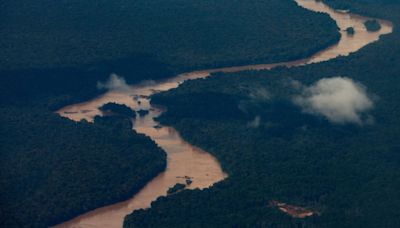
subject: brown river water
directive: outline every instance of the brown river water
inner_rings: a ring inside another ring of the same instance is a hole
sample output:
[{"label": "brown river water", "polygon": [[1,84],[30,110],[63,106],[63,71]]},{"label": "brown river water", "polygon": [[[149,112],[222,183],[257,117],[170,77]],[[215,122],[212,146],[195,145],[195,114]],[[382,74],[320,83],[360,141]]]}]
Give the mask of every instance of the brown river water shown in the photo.
[{"label": "brown river water", "polygon": [[[164,111],[160,108],[151,106],[149,96],[155,93],[172,89],[177,87],[186,80],[209,77],[212,72],[236,72],[246,70],[261,70],[270,69],[277,66],[298,66],[325,61],[341,56],[346,56],[373,42],[377,41],[381,35],[392,33],[393,26],[389,21],[379,20],[382,27],[378,32],[367,32],[363,24],[368,18],[345,12],[335,11],[321,2],[313,0],[294,0],[301,6],[312,11],[328,13],[336,22],[341,31],[341,39],[338,43],[313,55],[312,57],[295,61],[272,64],[262,64],[204,70],[181,74],[166,80],[147,83],[140,83],[121,90],[112,90],[92,100],[85,102],[64,107],[57,112],[62,116],[78,121],[84,119],[91,121],[95,115],[101,115],[98,107],[110,101],[127,105],[135,110],[150,110],[149,114],[143,117],[137,117],[134,123],[134,130],[150,137],[167,152],[167,169],[152,180],[132,198],[122,202],[93,210],[57,226],[59,228],[121,228],[125,216],[135,210],[150,207],[151,203],[159,197],[167,195],[167,190],[177,183],[185,183],[185,176],[190,177],[193,182],[186,188],[191,189],[197,188],[202,189],[211,187],[215,183],[227,178],[218,161],[210,154],[184,141],[174,128],[159,125],[153,118],[159,116]],[[353,36],[348,35],[344,30],[349,27],[353,27],[356,31]],[[156,128],[153,126],[161,126]]]}]

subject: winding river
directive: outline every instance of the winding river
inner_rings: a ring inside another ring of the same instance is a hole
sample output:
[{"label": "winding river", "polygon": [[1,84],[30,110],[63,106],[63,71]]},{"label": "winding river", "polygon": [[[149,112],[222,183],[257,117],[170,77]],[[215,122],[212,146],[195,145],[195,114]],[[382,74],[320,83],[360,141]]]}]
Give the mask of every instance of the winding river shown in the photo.
[{"label": "winding river", "polygon": [[[152,201],[156,200],[160,196],[165,196],[168,189],[178,183],[185,183],[185,177],[190,177],[193,182],[186,188],[193,189],[197,188],[202,189],[207,188],[227,177],[217,160],[207,152],[191,145],[183,140],[175,129],[165,126],[160,126],[153,118],[162,114],[163,110],[150,104],[149,96],[155,93],[172,89],[177,87],[186,80],[209,77],[211,73],[220,72],[236,72],[246,70],[253,70],[270,69],[277,66],[298,66],[325,61],[341,56],[346,56],[373,42],[377,41],[381,35],[391,33],[393,26],[389,21],[378,20],[383,28],[376,32],[367,32],[363,24],[368,18],[346,12],[336,11],[330,8],[321,2],[313,0],[296,0],[298,5],[310,10],[329,14],[336,22],[341,31],[341,38],[339,43],[317,53],[309,58],[294,61],[271,64],[264,64],[222,68],[197,71],[181,74],[166,80],[149,83],[141,83],[122,89],[111,90],[97,98],[87,102],[71,105],[63,108],[57,112],[62,116],[78,121],[84,119],[92,122],[94,115],[102,115],[97,108],[106,102],[113,102],[125,104],[136,110],[150,110],[149,114],[143,117],[138,117],[134,122],[134,130],[150,137],[167,152],[167,169],[152,180],[139,192],[130,199],[119,203],[94,210],[79,216],[62,224],[55,226],[60,228],[69,227],[79,228],[104,227],[113,228],[122,227],[124,217],[135,210],[150,207]],[[354,27],[355,35],[348,35],[344,30],[349,27]]]}]

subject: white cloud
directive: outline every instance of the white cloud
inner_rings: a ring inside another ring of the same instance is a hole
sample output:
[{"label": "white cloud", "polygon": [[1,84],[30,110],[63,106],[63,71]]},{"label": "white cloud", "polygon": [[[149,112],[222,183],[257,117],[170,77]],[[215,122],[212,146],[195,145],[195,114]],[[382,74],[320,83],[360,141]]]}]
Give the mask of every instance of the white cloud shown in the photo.
[{"label": "white cloud", "polygon": [[109,80],[105,83],[98,82],[97,84],[97,88],[100,89],[115,90],[122,91],[126,91],[130,89],[129,85],[126,82],[124,78],[119,76],[115,74],[111,74]]},{"label": "white cloud", "polygon": [[332,78],[325,78],[318,81],[314,84],[308,87],[304,86],[302,88],[302,94],[294,98],[294,103],[300,106],[304,112],[316,115],[321,115],[327,118],[329,121],[342,124],[347,123],[353,123],[362,124],[362,114],[373,108],[374,104],[367,94],[366,87],[359,83],[355,82],[351,79],[346,77],[334,77]]},{"label": "white cloud", "polygon": [[265,88],[259,87],[261,88],[256,88],[254,89],[249,93],[249,97],[255,100],[269,100],[271,99],[271,95]]},{"label": "white cloud", "polygon": [[253,119],[255,120],[253,120],[246,125],[249,127],[254,128],[258,128],[260,126],[261,122],[261,117],[259,116],[257,116]]}]

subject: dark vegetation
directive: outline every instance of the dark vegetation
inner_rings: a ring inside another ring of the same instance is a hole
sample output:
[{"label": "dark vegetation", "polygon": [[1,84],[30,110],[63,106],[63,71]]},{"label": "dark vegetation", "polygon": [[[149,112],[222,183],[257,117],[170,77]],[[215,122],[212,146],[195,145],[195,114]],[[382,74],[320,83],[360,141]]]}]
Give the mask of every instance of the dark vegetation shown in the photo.
[{"label": "dark vegetation", "polygon": [[[32,104],[39,102],[31,99],[37,99],[51,110],[56,110],[68,104],[86,100],[103,92],[95,87],[97,81],[106,81],[112,72],[124,77],[128,83],[133,83],[146,79],[158,79],[167,77],[189,69],[263,62],[274,62],[302,58],[330,45],[340,38],[335,24],[327,15],[314,13],[297,6],[292,0],[260,2],[226,2],[226,0],[216,0],[205,2],[174,0],[170,2],[156,0],[146,1],[95,1],[91,0],[79,1],[58,1],[42,0],[31,2],[19,0],[2,2],[0,6],[0,32],[2,37],[0,44],[2,51],[0,58],[0,102],[22,105],[21,101]],[[102,58],[98,51],[105,52]],[[96,46],[90,42],[99,42]],[[49,99],[48,103],[41,100]],[[37,22],[32,25],[31,21]]]},{"label": "dark vegetation", "polygon": [[367,20],[364,24],[367,30],[367,31],[376,32],[374,31],[378,31],[382,28],[381,27],[380,23],[376,20]]},{"label": "dark vegetation", "polygon": [[353,27],[348,27],[346,30],[347,34],[350,35],[354,35],[355,33],[355,31]]},{"label": "dark vegetation", "polygon": [[172,187],[168,189],[167,194],[170,194],[168,195],[176,193],[184,189],[185,189],[186,185],[184,184],[178,183],[176,184]]},{"label": "dark vegetation", "polygon": [[[55,224],[97,207],[120,200],[132,195],[145,183],[165,168],[165,154],[148,138],[131,131],[131,124],[125,118],[116,116],[96,118],[94,125],[83,121],[77,123],[60,117],[52,112],[66,105],[95,97],[106,91],[96,88],[96,82],[107,80],[110,74],[114,73],[124,76],[129,84],[146,79],[157,79],[164,78],[189,69],[263,62],[273,62],[300,58],[311,54],[337,41],[339,37],[336,26],[326,15],[313,13],[299,7],[291,0],[255,1],[184,1],[180,0],[166,1],[153,0],[149,1],[96,1],[92,0],[76,1],[52,1],[48,0],[30,1],[17,0],[0,2],[0,71],[0,107],[1,203],[0,227],[44,227]],[[230,103],[226,103],[233,116],[241,113]]]},{"label": "dark vegetation", "polygon": [[141,110],[143,109],[137,111],[137,113],[140,114],[138,115],[142,117],[147,115],[149,112],[149,110]]},{"label": "dark vegetation", "polygon": [[133,132],[130,120],[122,117],[96,117],[94,125],[83,121],[76,123],[50,113],[45,113],[42,109],[26,108],[1,108],[0,128],[1,160],[0,170],[1,198],[1,212],[0,227],[46,227],[57,224],[87,211],[128,198],[134,194],[166,167],[166,155],[152,140],[145,136]]},{"label": "dark vegetation", "polygon": [[[137,211],[125,218],[125,227],[180,227],[184,226],[199,227],[385,227],[395,228],[400,226],[400,129],[400,87],[400,33],[398,29],[400,22],[400,5],[398,1],[358,0],[326,0],[333,6],[344,5],[353,12],[391,20],[396,26],[392,34],[348,57],[341,57],[331,61],[298,68],[278,68],[271,71],[245,72],[230,74],[222,74],[206,79],[187,82],[177,89],[153,96],[152,102],[168,106],[168,112],[159,119],[165,124],[173,125],[186,140],[210,152],[217,157],[230,177],[206,190],[183,191],[167,197],[159,198],[150,209]],[[339,125],[331,123],[324,119],[303,113],[291,101],[295,88],[292,83],[296,79],[307,86],[321,78],[339,76],[349,77],[362,83],[379,98],[375,100],[375,107],[370,113],[375,119],[375,123],[358,126],[353,124]],[[302,219],[295,219],[267,205],[271,199],[316,210],[320,215]],[[260,124],[253,124],[258,116]]]},{"label": "dark vegetation", "polygon": [[[350,10],[357,13],[365,15],[364,13],[368,14],[371,16],[377,17],[378,16],[382,16],[379,18],[388,18],[384,16],[383,15],[382,10],[385,10],[384,11],[388,9],[392,6],[396,7],[396,5],[400,2],[397,0],[354,0],[350,1],[340,0],[322,0],[326,3],[336,9],[346,10]],[[377,5],[378,3],[379,5],[378,7],[374,9]]]},{"label": "dark vegetation", "polygon": [[70,104],[87,100],[105,92],[105,90],[96,88],[97,82],[104,82],[108,80],[112,72],[122,75],[129,75],[132,77],[125,77],[127,83],[131,84],[148,78],[158,79],[173,74],[163,64],[150,60],[145,57],[138,57],[137,61],[118,60],[96,64],[91,66],[85,66],[73,68],[36,69],[5,71],[0,71],[0,103],[7,105],[21,106],[25,105],[32,106],[39,106],[53,111]]},{"label": "dark vegetation", "polygon": [[274,62],[299,58],[308,56],[320,49],[336,42],[339,38],[334,22],[330,20],[327,15],[314,13],[296,6],[293,0],[249,1],[210,0],[206,1],[165,0],[138,0],[134,1],[120,0],[90,0],[78,1],[62,0],[55,2],[51,0],[28,1],[24,0],[13,0],[0,3],[0,48],[2,52],[0,59],[0,69],[52,68],[76,66],[81,69],[85,63],[90,67],[102,67],[98,62],[116,61],[124,66],[140,66],[139,62],[146,58],[153,62],[166,64],[169,68],[179,71],[197,68],[212,67],[260,62]]},{"label": "dark vegetation", "polygon": [[117,115],[126,117],[135,118],[136,116],[136,112],[129,107],[124,104],[119,104],[112,102],[104,104],[100,108],[99,106],[99,110],[106,114]]}]

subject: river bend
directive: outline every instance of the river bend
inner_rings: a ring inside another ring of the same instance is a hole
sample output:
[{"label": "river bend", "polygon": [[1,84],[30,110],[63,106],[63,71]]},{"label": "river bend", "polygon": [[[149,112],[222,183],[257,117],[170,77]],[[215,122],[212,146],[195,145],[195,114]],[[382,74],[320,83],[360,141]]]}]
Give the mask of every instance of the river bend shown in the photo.
[{"label": "river bend", "polygon": [[[240,66],[195,71],[181,74],[166,80],[149,83],[140,83],[123,90],[112,90],[92,100],[85,102],[68,106],[57,111],[60,115],[76,121],[83,119],[92,121],[95,115],[102,115],[97,108],[106,103],[113,102],[124,104],[137,111],[141,109],[150,110],[149,114],[143,117],[137,117],[134,123],[134,130],[150,137],[167,152],[167,169],[152,180],[132,198],[125,201],[88,212],[62,224],[55,226],[61,228],[70,227],[83,228],[102,227],[115,228],[122,227],[124,217],[135,210],[150,207],[151,202],[155,200],[160,196],[165,196],[168,189],[178,183],[185,183],[185,177],[190,177],[193,182],[187,188],[192,189],[197,188],[202,189],[207,188],[227,177],[217,160],[210,154],[184,141],[176,130],[170,127],[160,125],[153,118],[162,114],[163,110],[150,104],[149,96],[156,93],[176,88],[186,80],[209,77],[211,73],[220,72],[237,72],[247,70],[264,70],[279,66],[293,67],[330,60],[339,56],[346,56],[373,42],[379,40],[380,36],[392,32],[393,26],[389,21],[379,20],[382,28],[376,32],[367,32],[363,23],[369,18],[345,12],[333,10],[322,2],[313,0],[296,0],[298,5],[312,11],[328,13],[340,28],[341,38],[338,43],[319,52],[308,58],[295,61],[267,64]],[[355,31],[354,36],[348,35],[344,30],[349,27],[353,27]],[[153,126],[161,126],[156,128]]]}]

